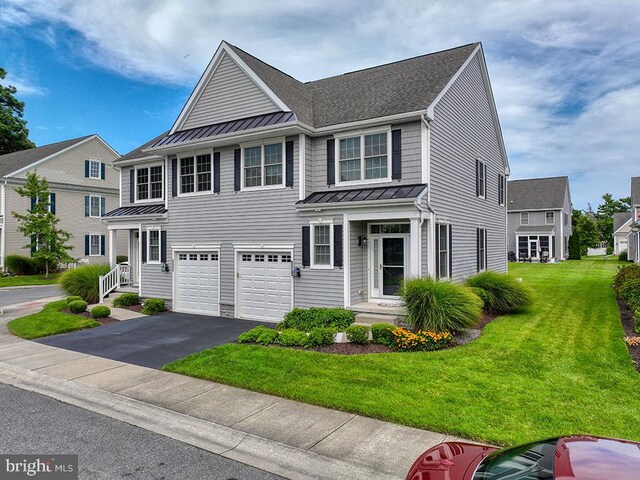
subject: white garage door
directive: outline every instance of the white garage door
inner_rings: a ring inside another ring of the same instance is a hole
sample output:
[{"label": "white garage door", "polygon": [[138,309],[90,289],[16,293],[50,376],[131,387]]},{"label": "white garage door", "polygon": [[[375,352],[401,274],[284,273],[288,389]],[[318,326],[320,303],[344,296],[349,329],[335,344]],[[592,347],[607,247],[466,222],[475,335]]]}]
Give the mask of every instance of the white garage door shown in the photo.
[{"label": "white garage door", "polygon": [[240,318],[270,321],[280,321],[292,307],[292,296],[291,255],[287,253],[266,252],[262,253],[241,252],[239,260],[240,264]]},{"label": "white garage door", "polygon": [[177,286],[176,295],[177,311],[213,315],[219,315],[219,252],[178,252],[176,269],[177,275]]}]

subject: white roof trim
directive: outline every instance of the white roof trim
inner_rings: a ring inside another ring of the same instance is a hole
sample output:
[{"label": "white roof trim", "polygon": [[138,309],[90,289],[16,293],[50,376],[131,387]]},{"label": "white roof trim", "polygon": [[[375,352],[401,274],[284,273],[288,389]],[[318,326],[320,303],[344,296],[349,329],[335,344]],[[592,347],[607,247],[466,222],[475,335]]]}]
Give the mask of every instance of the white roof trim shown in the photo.
[{"label": "white roof trim", "polygon": [[274,104],[278,108],[282,111],[292,111],[257,75],[229,46],[225,41],[222,41],[214,55],[180,113],[169,133],[170,135],[181,129],[186,119],[191,112],[219,65],[224,54],[228,55],[244,72],[254,83],[259,88],[265,93]]},{"label": "white roof trim", "polygon": [[96,139],[102,143],[106,147],[117,157],[121,157],[118,153],[102,139],[96,134],[94,134],[81,141],[78,142],[66,148],[32,163],[8,174],[2,178],[7,178],[15,176],[20,174],[56,157],[66,153],[79,146],[86,143],[91,140]]},{"label": "white roof trim", "polygon": [[[613,236],[614,235],[619,232],[623,228],[627,226],[630,226],[633,219],[633,214],[628,220],[621,225],[618,229],[613,232]],[[622,233],[627,233],[625,232],[620,232]]]}]

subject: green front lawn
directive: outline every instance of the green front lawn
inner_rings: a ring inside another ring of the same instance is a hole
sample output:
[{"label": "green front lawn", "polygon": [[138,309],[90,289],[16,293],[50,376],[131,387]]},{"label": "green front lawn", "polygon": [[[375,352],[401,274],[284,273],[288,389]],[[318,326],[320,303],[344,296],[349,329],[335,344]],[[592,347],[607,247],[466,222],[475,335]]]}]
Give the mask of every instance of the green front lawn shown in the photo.
[{"label": "green front lawn", "polygon": [[92,319],[77,315],[65,313],[61,311],[66,308],[66,300],[60,300],[54,302],[48,303],[41,312],[10,321],[7,325],[8,329],[15,335],[19,336],[26,339],[33,339],[98,326],[101,324]]},{"label": "green front lawn", "polygon": [[5,287],[27,286],[57,284],[58,282],[60,274],[56,273],[48,275],[50,276],[46,279],[44,274],[0,277],[0,288]]},{"label": "green front lawn", "polygon": [[640,440],[640,377],[635,370],[622,338],[623,334],[611,281],[619,262],[600,258],[551,265],[511,264],[510,271],[532,285],[536,292],[535,304],[528,312],[500,317],[486,327],[479,339],[461,347],[439,352],[342,356],[295,350],[233,344],[206,350],[169,364],[163,369],[275,395],[422,428],[498,444],[512,444],[560,434],[585,433]]}]

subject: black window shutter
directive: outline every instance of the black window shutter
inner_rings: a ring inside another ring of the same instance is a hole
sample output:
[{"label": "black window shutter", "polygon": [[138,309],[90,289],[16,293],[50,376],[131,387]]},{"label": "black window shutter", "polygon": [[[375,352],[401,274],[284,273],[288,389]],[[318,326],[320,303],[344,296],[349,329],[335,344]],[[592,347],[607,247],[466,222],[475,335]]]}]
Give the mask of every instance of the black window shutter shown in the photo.
[{"label": "black window shutter", "polygon": [[85,235],[85,256],[89,256],[90,254],[90,235]]},{"label": "black window shutter", "polygon": [[294,185],[294,141],[287,141],[285,144],[286,183],[286,187],[293,187]]},{"label": "black window shutter", "polygon": [[310,266],[310,254],[311,256],[310,247],[310,226],[302,226],[302,263],[303,267]]},{"label": "black window shutter", "polygon": [[435,253],[436,251],[435,264],[436,278],[440,278],[441,269],[440,262],[440,224],[436,224],[435,227]]},{"label": "black window shutter", "polygon": [[178,183],[177,179],[178,175],[178,163],[177,158],[173,158],[175,159],[172,159],[172,197],[176,197],[177,196],[178,188]]},{"label": "black window shutter", "polygon": [[50,200],[49,198],[50,206],[50,211],[54,216],[56,213],[56,194],[52,192],[51,194],[50,192]]},{"label": "black window shutter", "polygon": [[106,240],[105,235],[101,235],[100,238],[100,243],[101,255],[104,256],[105,254],[105,246]]},{"label": "black window shutter", "polygon": [[483,268],[486,269],[488,268],[488,244],[487,246],[488,233],[487,229],[483,229],[483,235],[484,239],[483,244],[484,257]]},{"label": "black window shutter", "polygon": [[343,267],[343,225],[334,225],[333,229],[334,231],[334,267]]},{"label": "black window shutter", "polygon": [[167,231],[165,230],[161,230],[160,235],[161,239],[160,254],[161,258],[160,259],[162,263],[166,263],[167,261]]},{"label": "black window shutter", "polygon": [[220,152],[215,152],[213,158],[213,163],[214,183],[214,193],[220,193]]},{"label": "black window shutter", "polygon": [[335,139],[328,139],[327,142],[327,185],[335,185]]},{"label": "black window shutter", "polygon": [[130,171],[130,203],[134,203],[135,201],[135,170],[133,167]]},{"label": "black window shutter", "polygon": [[479,171],[479,167],[480,167],[478,158],[475,160],[476,166],[476,177],[475,175],[476,183],[476,196],[480,196],[480,190]]},{"label": "black window shutter", "polygon": [[85,217],[89,217],[90,215],[90,196],[86,196],[84,197],[85,201]]},{"label": "black window shutter", "polygon": [[105,197],[101,197],[100,202],[100,216],[103,216],[106,212],[106,199]]},{"label": "black window shutter", "polygon": [[401,129],[392,130],[392,179],[398,179],[398,180],[402,178],[402,156],[401,133]]},{"label": "black window shutter", "polygon": [[476,229],[476,237],[477,263],[477,271],[480,271],[480,231],[481,233],[480,229]]},{"label": "black window shutter", "polygon": [[487,168],[486,164],[482,161],[481,165],[483,173],[482,177],[483,179],[482,184],[483,190],[482,194],[486,199],[487,197]]},{"label": "black window shutter", "polygon": [[448,240],[449,244],[448,253],[449,258],[448,260],[449,264],[448,273],[450,279],[452,276],[452,227],[450,224],[448,227]]},{"label": "black window shutter", "polygon": [[31,208],[30,206],[32,213],[35,208],[36,202],[36,197],[31,197]]},{"label": "black window shutter", "polygon": [[235,149],[234,152],[234,191],[240,191],[241,187],[241,149]]},{"label": "black window shutter", "polygon": [[85,177],[89,177],[89,173],[90,167],[89,168],[90,163],[89,160],[85,160]]},{"label": "black window shutter", "polygon": [[100,175],[101,173],[101,178],[103,181],[106,177],[106,166],[104,162],[101,162],[101,168]]},{"label": "black window shutter", "polygon": [[141,263],[146,263],[147,261],[147,232],[143,231],[141,235]]}]

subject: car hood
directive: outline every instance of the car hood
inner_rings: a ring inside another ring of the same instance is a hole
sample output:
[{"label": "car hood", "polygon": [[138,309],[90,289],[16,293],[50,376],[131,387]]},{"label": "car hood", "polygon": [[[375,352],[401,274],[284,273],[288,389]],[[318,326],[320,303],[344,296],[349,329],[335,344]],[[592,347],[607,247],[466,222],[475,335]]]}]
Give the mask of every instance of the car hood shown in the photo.
[{"label": "car hood", "polygon": [[[465,480],[469,478],[481,460],[496,449],[492,447],[459,442],[442,443],[426,451],[415,461],[406,477],[407,480]],[[468,476],[464,476],[466,472]]]}]

